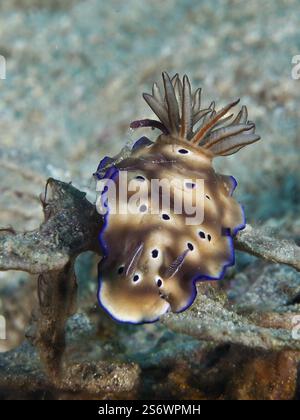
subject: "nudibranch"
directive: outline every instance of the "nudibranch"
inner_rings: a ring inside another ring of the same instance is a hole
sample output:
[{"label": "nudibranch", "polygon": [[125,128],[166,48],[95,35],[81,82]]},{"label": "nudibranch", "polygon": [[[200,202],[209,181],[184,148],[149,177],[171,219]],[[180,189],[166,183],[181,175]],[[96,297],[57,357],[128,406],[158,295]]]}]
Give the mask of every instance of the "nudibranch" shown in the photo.
[{"label": "nudibranch", "polygon": [[[104,256],[99,265],[99,283],[98,296],[100,305],[116,320],[135,324],[155,321],[167,311],[179,312],[188,308],[196,298],[196,281],[221,279],[227,267],[234,264],[233,239],[237,232],[245,227],[245,219],[242,207],[232,196],[237,184],[233,177],[216,173],[212,165],[213,157],[231,155],[246,146],[259,140],[254,123],[248,120],[248,112],[245,106],[235,115],[229,112],[239,101],[235,101],[216,112],[214,102],[207,108],[201,108],[201,88],[192,93],[187,75],[181,80],[177,74],[172,79],[164,71],[163,76],[163,90],[155,82],[151,93],[142,95],[159,120],[146,119],[133,122],[131,128],[145,127],[158,128],[162,132],[154,143],[145,137],[140,138],[125,157],[103,158],[95,175],[99,181],[113,181],[117,192],[125,186],[121,178],[126,172],[128,184],[132,185],[125,199],[116,193],[119,207],[129,203],[135,192],[133,186],[144,190],[137,213],[110,211],[109,203],[105,193],[108,189],[107,184],[101,189],[101,195],[107,208],[100,236],[100,242]],[[170,206],[166,205],[162,191],[159,197],[159,210],[153,211],[157,203],[150,196],[150,184],[153,179],[166,180],[173,186],[170,193]],[[174,210],[178,197],[188,197],[195,209],[203,207],[203,215],[198,224],[186,222],[190,214],[185,208],[180,212]]]}]

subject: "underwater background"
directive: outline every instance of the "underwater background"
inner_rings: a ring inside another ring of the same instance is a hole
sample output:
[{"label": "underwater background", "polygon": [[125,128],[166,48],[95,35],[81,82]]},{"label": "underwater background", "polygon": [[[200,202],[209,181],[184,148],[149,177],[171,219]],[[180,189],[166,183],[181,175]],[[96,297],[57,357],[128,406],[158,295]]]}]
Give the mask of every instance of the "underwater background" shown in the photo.
[{"label": "underwater background", "polygon": [[[235,176],[239,184],[234,196],[244,205],[248,223],[263,229],[272,237],[292,239],[300,245],[300,81],[292,77],[293,57],[300,54],[300,0],[214,0],[167,0],[163,1],[113,0],[0,0],[0,54],[6,60],[6,78],[0,81],[0,228],[10,226],[19,231],[35,230],[44,219],[39,197],[49,176],[70,183],[91,195],[94,187],[92,175],[103,155],[114,155],[144,134],[154,140],[158,133],[147,129],[136,132],[129,129],[130,121],[150,116],[141,94],[149,91],[153,82],[160,80],[162,71],[188,75],[194,87],[202,86],[202,99],[207,106],[215,99],[218,108],[239,97],[246,106],[262,140],[230,157],[215,159],[218,172]],[[92,253],[84,253],[76,261],[76,272],[79,288],[77,313],[69,320],[67,327],[67,357],[74,361],[87,360],[91,363],[104,362],[108,378],[110,369],[123,369],[117,385],[111,379],[109,392],[106,387],[76,389],[76,398],[87,398],[272,399],[294,399],[300,396],[298,373],[299,353],[288,349],[279,353],[230,343],[202,341],[168,328],[160,323],[141,326],[128,326],[115,323],[97,306],[97,257]],[[7,339],[0,342],[0,396],[7,398],[17,395],[27,398],[74,398],[74,390],[52,388],[39,370],[40,362],[34,349],[25,339],[36,302],[36,278],[21,271],[0,272],[0,314],[7,319]],[[289,267],[264,262],[252,256],[237,252],[237,265],[229,270],[223,286],[229,297],[241,304],[251,298],[249,291],[257,279],[264,284],[277,280],[281,282],[287,301],[297,305],[300,301],[300,274]],[[24,391],[16,380],[13,386],[5,380],[6,364],[16,359],[16,376],[20,365],[39,376],[32,388]],[[279,295],[271,288],[263,296],[260,305],[272,306]]]}]

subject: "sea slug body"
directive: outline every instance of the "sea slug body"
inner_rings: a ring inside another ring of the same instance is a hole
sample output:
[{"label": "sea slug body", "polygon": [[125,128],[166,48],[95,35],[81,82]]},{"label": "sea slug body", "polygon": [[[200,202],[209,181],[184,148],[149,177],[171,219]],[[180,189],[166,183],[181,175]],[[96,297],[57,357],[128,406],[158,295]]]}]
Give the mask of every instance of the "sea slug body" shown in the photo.
[{"label": "sea slug body", "polygon": [[[99,265],[99,285],[98,296],[101,306],[116,320],[135,324],[155,321],[167,311],[180,312],[192,305],[196,295],[196,281],[215,280],[222,278],[227,267],[234,264],[233,236],[246,225],[242,207],[232,196],[237,184],[236,180],[231,176],[217,174],[212,165],[214,157],[232,155],[243,147],[259,140],[254,123],[248,121],[247,109],[244,105],[237,115],[226,115],[239,101],[235,101],[216,112],[214,102],[207,108],[201,108],[201,90],[197,89],[193,95],[187,75],[181,80],[177,74],[171,79],[167,73],[163,73],[163,91],[155,83],[151,94],[143,94],[144,98],[159,120],[148,119],[132,122],[131,128],[150,127],[159,128],[162,132],[154,143],[144,136],[134,144],[129,156],[123,159],[107,158],[102,160],[95,175],[99,181],[108,180],[114,181],[117,191],[121,190],[122,178],[126,171],[127,181],[145,191],[137,213],[110,211],[108,203],[100,238],[100,242],[104,256]],[[161,196],[159,204],[151,199],[150,194],[153,179],[168,181],[171,186],[171,207],[166,205]],[[204,208],[200,223],[186,223],[191,216],[185,208],[180,212],[175,212],[175,204],[183,197],[188,198],[195,208]],[[119,204],[127,205],[134,196],[134,191],[130,191],[124,203],[120,197]],[[108,187],[101,192],[102,200]],[[158,204],[160,211],[153,211]]]}]

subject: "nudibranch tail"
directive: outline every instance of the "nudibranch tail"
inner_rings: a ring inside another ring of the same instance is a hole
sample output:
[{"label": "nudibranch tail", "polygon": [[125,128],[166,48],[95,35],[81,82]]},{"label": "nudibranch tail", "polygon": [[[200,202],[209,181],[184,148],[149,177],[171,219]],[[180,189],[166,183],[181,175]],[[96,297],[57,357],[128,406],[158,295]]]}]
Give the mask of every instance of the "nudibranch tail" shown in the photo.
[{"label": "nudibranch tail", "polygon": [[260,136],[255,133],[255,126],[252,122],[247,120],[248,114],[247,109],[244,105],[234,119],[234,113],[226,117],[226,114],[239,103],[239,99],[232,102],[218,111],[215,110],[215,101],[207,108],[201,108],[201,89],[199,88],[192,94],[190,81],[185,74],[182,81],[177,73],[172,79],[165,71],[162,76],[163,80],[164,94],[155,82],[153,85],[152,94],[143,93],[143,97],[152,110],[160,120],[146,120],[136,121],[130,125],[132,128],[143,127],[147,126],[160,129],[164,134],[168,134],[195,145],[207,149],[215,156],[223,155],[223,156],[235,153],[242,148],[259,140]]}]

